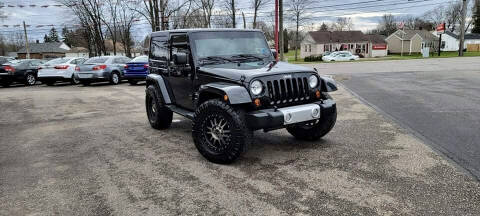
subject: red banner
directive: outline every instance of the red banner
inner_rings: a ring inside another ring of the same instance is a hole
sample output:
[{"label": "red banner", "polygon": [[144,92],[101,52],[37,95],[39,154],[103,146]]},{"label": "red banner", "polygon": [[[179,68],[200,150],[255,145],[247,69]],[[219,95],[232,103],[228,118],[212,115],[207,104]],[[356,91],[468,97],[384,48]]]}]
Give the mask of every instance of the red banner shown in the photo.
[{"label": "red banner", "polygon": [[374,44],[372,47],[373,50],[385,50],[387,49],[387,45],[385,44]]}]

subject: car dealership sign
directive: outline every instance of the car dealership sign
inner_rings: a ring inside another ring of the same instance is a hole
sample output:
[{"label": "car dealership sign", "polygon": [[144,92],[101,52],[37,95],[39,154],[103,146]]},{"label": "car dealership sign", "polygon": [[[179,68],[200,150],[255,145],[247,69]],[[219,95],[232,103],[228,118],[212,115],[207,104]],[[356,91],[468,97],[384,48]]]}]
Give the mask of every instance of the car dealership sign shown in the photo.
[{"label": "car dealership sign", "polygon": [[387,44],[374,44],[372,47],[373,50],[386,50],[387,48]]},{"label": "car dealership sign", "polygon": [[437,34],[442,34],[444,33],[446,28],[445,27],[445,23],[443,23],[439,24],[436,28]]}]

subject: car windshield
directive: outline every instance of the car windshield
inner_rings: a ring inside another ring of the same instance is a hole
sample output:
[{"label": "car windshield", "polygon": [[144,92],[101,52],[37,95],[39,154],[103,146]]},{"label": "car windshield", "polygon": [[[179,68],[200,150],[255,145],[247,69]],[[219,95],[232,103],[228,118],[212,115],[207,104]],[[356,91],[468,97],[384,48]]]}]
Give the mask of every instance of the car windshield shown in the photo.
[{"label": "car windshield", "polygon": [[84,62],[84,64],[95,64],[104,63],[109,59],[106,57],[93,57],[95,58],[91,58]]},{"label": "car windshield", "polygon": [[228,31],[226,32],[197,32],[192,34],[191,39],[193,44],[192,49],[194,49],[196,60],[200,61],[205,60],[209,62],[220,62],[222,63],[236,61],[273,61],[273,56],[262,32],[234,31]]},{"label": "car windshield", "polygon": [[56,58],[58,59],[54,59],[47,62],[44,64],[53,65],[58,64],[62,64],[67,62],[72,59],[70,58]]},{"label": "car windshield", "polygon": [[135,63],[136,63],[140,62],[140,63],[144,62],[148,62],[148,56],[140,56],[135,58],[130,62]]}]

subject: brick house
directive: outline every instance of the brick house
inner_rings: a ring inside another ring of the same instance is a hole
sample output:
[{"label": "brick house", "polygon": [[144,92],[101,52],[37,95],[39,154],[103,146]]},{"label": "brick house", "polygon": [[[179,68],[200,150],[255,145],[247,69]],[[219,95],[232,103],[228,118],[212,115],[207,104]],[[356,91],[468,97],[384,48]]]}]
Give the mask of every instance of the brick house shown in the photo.
[{"label": "brick house", "polygon": [[[50,59],[62,57],[65,57],[67,52],[71,49],[70,48],[69,46],[62,42],[39,43],[38,44],[38,40],[37,43],[33,43],[29,44],[30,58],[33,59]],[[18,59],[26,59],[26,53],[27,55],[26,48],[24,47],[17,52]]]}]

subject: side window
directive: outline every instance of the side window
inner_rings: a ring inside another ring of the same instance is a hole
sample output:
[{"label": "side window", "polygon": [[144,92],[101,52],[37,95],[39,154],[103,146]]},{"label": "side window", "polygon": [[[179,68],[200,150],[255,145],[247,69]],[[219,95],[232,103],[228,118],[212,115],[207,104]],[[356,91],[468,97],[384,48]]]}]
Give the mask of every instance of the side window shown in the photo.
[{"label": "side window", "polygon": [[173,65],[173,55],[180,53],[183,53],[187,55],[187,62],[189,62],[190,56],[189,58],[190,53],[188,45],[188,38],[186,34],[182,34],[180,35],[172,35],[171,38],[171,51],[170,55],[172,63]]},{"label": "side window", "polygon": [[168,39],[165,35],[161,37],[155,37],[151,38],[150,50],[149,57],[150,61],[149,61],[151,73],[159,73],[157,74],[169,72],[168,71],[167,69],[168,65]]}]

